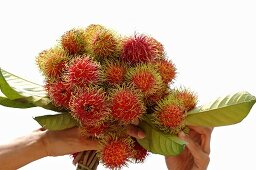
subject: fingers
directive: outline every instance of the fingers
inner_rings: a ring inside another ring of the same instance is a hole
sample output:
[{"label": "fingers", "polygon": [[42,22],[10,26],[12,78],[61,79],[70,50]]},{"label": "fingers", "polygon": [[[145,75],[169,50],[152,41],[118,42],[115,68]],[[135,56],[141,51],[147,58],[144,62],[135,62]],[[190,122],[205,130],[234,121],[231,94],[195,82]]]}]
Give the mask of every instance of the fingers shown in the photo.
[{"label": "fingers", "polygon": [[[208,165],[210,160],[209,155],[210,154],[204,151],[204,147],[202,147],[197,143],[193,141],[190,137],[183,132],[182,131],[179,133],[179,137],[186,142],[186,145],[187,147],[194,159],[194,162],[197,168],[200,169],[206,169]],[[208,142],[207,140],[206,143]]]},{"label": "fingers", "polygon": [[141,139],[145,137],[145,134],[141,129],[134,125],[128,125],[127,130],[127,134],[138,139]]},{"label": "fingers", "polygon": [[201,147],[205,153],[210,154],[210,146],[211,134],[213,130],[213,128],[205,127],[190,126],[190,130],[191,129],[196,132],[200,135],[201,135]]}]

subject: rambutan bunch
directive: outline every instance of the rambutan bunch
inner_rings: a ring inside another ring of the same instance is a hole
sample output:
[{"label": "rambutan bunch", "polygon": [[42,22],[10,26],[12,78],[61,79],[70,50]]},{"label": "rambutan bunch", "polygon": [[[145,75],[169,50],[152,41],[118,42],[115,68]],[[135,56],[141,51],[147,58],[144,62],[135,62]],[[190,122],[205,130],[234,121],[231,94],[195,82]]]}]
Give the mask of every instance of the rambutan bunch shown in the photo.
[{"label": "rambutan bunch", "polygon": [[127,126],[139,120],[143,120],[146,115],[151,115],[153,124],[165,133],[176,134],[185,127],[184,122],[187,112],[196,106],[197,99],[194,93],[184,88],[180,89],[174,89],[170,86],[173,82],[176,76],[176,70],[175,66],[170,59],[167,59],[164,46],[153,37],[143,34],[136,34],[133,36],[121,36],[115,32],[97,24],[92,24],[85,28],[73,29],[63,34],[55,47],[44,51],[39,54],[36,60],[40,70],[45,77],[45,88],[53,104],[57,107],[69,113],[83,130],[83,132],[99,140],[103,145],[101,150],[97,151],[99,160],[107,167],[111,169],[119,169],[131,162],[142,162],[149,153],[137,141],[126,134]]}]

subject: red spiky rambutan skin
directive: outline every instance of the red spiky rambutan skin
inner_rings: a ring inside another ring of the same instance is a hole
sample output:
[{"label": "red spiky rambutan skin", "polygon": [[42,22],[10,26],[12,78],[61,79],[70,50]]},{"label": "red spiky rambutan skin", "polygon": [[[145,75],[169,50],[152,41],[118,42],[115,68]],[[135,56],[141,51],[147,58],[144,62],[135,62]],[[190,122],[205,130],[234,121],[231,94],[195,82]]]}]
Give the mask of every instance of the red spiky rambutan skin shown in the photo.
[{"label": "red spiky rambutan skin", "polygon": [[197,103],[197,97],[194,93],[187,89],[183,89],[179,90],[176,90],[176,95],[177,99],[181,101],[183,104],[186,111],[190,111],[190,110],[194,109]]},{"label": "red spiky rambutan skin", "polygon": [[91,49],[93,56],[94,56],[100,59],[104,59],[103,60],[109,57],[113,57],[118,55],[119,53],[120,55],[120,38],[116,38],[118,37],[112,32],[108,30],[101,30],[103,31],[98,31],[93,37],[92,41],[89,44],[89,48]]},{"label": "red spiky rambutan skin", "polygon": [[133,150],[132,154],[133,153],[131,157],[135,162],[136,163],[143,163],[146,158],[148,155],[148,151],[141,146],[137,141],[136,139],[133,139]]},{"label": "red spiky rambutan skin", "polygon": [[163,87],[163,83],[162,79],[160,75],[155,69],[153,65],[149,64],[144,64],[140,65],[135,66],[137,67],[131,68],[129,69],[126,76],[127,80],[133,84],[134,84],[135,87],[143,92],[143,94],[147,97],[154,94],[155,93]]},{"label": "red spiky rambutan skin", "polygon": [[141,92],[131,87],[117,87],[114,89],[112,89],[110,100],[111,108],[111,113],[114,119],[118,120],[125,124],[129,124],[133,122],[144,114],[146,109],[143,101],[142,94]]},{"label": "red spiky rambutan skin", "polygon": [[131,155],[131,142],[129,139],[125,138],[111,138],[111,139],[107,141],[107,142],[101,151],[101,159],[103,163],[107,168],[112,169],[119,169],[122,167],[127,165],[128,159]]},{"label": "red spiky rambutan skin", "polygon": [[100,124],[92,124],[94,125],[88,124],[84,124],[82,125],[87,135],[92,136],[99,136],[103,135],[108,128],[109,126],[108,122],[104,122]]},{"label": "red spiky rambutan skin", "polygon": [[66,67],[66,64],[68,60],[68,56],[66,52],[60,48],[51,48],[53,49],[45,50],[40,53],[36,60],[39,67],[42,72],[47,78],[48,79],[55,80],[59,80],[61,77]]},{"label": "red spiky rambutan skin", "polygon": [[73,86],[77,86],[82,87],[87,86],[91,84],[96,84],[100,81],[101,77],[101,68],[100,64],[95,61],[94,61],[87,56],[82,56],[79,58],[74,59],[68,70],[68,78],[70,82]]},{"label": "red spiky rambutan skin", "polygon": [[48,94],[50,98],[56,106],[60,107],[69,108],[69,103],[71,96],[71,88],[69,83],[60,81],[59,82],[47,83],[45,87]]},{"label": "red spiky rambutan skin", "polygon": [[156,65],[157,69],[161,76],[164,83],[167,83],[165,84],[172,82],[176,76],[176,70],[175,66],[170,60],[162,59],[163,60],[159,60],[152,62]]},{"label": "red spiky rambutan skin", "polygon": [[125,80],[125,76],[127,69],[126,65],[120,62],[116,61],[112,61],[110,62],[106,62],[105,67],[104,65],[105,76],[106,82],[111,85],[121,85]]},{"label": "red spiky rambutan skin", "polygon": [[75,118],[83,125],[98,125],[108,118],[109,114],[108,104],[106,100],[106,96],[105,92],[101,89],[93,88],[84,88],[86,89],[81,89],[76,91],[71,97],[69,105],[73,116]]},{"label": "red spiky rambutan skin", "polygon": [[129,63],[134,64],[151,61],[155,59],[159,56],[159,47],[151,37],[144,35],[135,35],[132,37],[130,37],[123,40],[122,46],[121,59]]},{"label": "red spiky rambutan skin", "polygon": [[155,108],[155,110],[152,115],[154,123],[162,130],[171,134],[177,134],[184,126],[184,122],[186,115],[185,109],[182,102],[176,98],[174,93],[169,93],[169,95],[157,103],[157,105]]},{"label": "red spiky rambutan skin", "polygon": [[159,59],[163,58],[165,54],[164,47],[161,43],[152,37],[150,37],[149,40],[150,40],[152,45],[152,49],[156,50],[153,52],[156,54],[156,58],[160,58]]},{"label": "red spiky rambutan skin", "polygon": [[62,34],[61,40],[61,44],[62,46],[70,55],[81,54],[85,53],[86,49],[86,45],[85,36],[84,30],[80,29],[73,29],[67,32],[63,35]]}]

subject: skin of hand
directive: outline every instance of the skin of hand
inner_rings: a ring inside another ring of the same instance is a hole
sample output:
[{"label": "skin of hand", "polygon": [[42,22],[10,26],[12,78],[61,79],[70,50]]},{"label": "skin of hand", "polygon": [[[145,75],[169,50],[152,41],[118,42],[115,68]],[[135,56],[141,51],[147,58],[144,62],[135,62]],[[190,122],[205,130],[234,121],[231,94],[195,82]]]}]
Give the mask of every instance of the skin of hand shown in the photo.
[{"label": "skin of hand", "polygon": [[[66,129],[67,130],[54,131],[42,129],[37,130],[25,136],[16,139],[6,144],[0,144],[0,170],[14,170],[26,165],[27,164],[47,156],[60,156],[88,150],[98,150],[101,146],[98,141],[89,136],[85,134],[81,135],[82,130],[77,127]],[[127,133],[132,136],[138,138],[143,138],[145,135],[143,131],[138,128],[134,125],[129,125],[127,128]]]},{"label": "skin of hand", "polygon": [[166,163],[168,170],[206,170],[210,161],[210,141],[213,128],[204,127],[190,126],[190,130],[189,134],[185,134],[183,131],[178,134],[179,138],[186,142],[186,146],[185,149],[180,155],[176,156],[171,156],[165,157]]}]

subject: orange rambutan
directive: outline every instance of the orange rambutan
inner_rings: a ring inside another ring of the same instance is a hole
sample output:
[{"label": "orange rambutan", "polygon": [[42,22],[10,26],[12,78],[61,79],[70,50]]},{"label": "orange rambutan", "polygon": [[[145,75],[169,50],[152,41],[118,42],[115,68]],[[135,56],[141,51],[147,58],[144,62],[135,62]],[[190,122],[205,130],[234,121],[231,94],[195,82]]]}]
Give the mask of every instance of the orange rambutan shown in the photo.
[{"label": "orange rambutan", "polygon": [[66,50],[70,55],[81,54],[85,53],[86,49],[86,44],[84,30],[80,29],[73,29],[67,32],[63,35],[62,34],[61,40],[61,44],[65,51]]},{"label": "orange rambutan", "polygon": [[100,59],[107,59],[105,58],[110,57],[117,56],[120,52],[120,41],[115,34],[111,32],[108,30],[101,30],[103,31],[98,31],[94,36],[91,42],[89,42],[89,48],[94,56]]},{"label": "orange rambutan", "polygon": [[141,90],[146,97],[152,95],[162,88],[163,86],[162,78],[161,78],[160,74],[156,71],[153,65],[149,64],[141,64],[143,65],[138,65],[135,67],[128,69],[126,77],[128,81],[132,83],[137,89]]},{"label": "orange rambutan", "polygon": [[194,109],[197,103],[197,98],[196,94],[195,94],[189,90],[184,88],[182,89],[178,90],[177,89],[175,93],[178,100],[180,100],[183,104],[186,111],[189,111],[193,109],[193,107]]},{"label": "orange rambutan", "polygon": [[107,168],[112,169],[119,169],[122,167],[127,165],[128,159],[131,155],[131,141],[127,138],[110,138],[106,143],[102,150],[101,151],[101,159],[103,163]]},{"label": "orange rambutan", "polygon": [[76,92],[72,94],[69,105],[73,116],[75,118],[83,125],[98,125],[108,118],[109,114],[108,104],[106,100],[106,96],[105,92],[101,89],[93,88],[84,88],[86,89],[82,89],[76,90]]},{"label": "orange rambutan", "polygon": [[109,62],[106,62],[105,67],[104,65],[105,76],[106,82],[111,85],[120,85],[124,82],[125,78],[126,71],[127,69],[125,65],[125,64],[122,63],[117,61],[113,61]]},{"label": "orange rambutan", "polygon": [[87,56],[81,56],[78,58],[74,59],[68,70],[68,80],[70,81],[71,85],[83,87],[83,86],[87,86],[91,84],[96,84],[100,81],[101,77],[101,75],[100,64],[95,61],[94,61]]},{"label": "orange rambutan", "polygon": [[70,84],[65,82],[59,81],[57,82],[48,82],[45,86],[46,91],[47,91],[50,98],[56,106],[61,107],[67,108],[69,107],[69,103],[71,95],[71,91]]},{"label": "orange rambutan", "polygon": [[131,87],[117,87],[113,89],[112,90],[110,99],[111,109],[111,113],[114,119],[118,120],[123,123],[125,124],[129,124],[133,122],[137,119],[141,117],[145,112],[145,107],[142,96],[141,92]]},{"label": "orange rambutan", "polygon": [[164,83],[166,83],[166,84],[170,82],[175,78],[176,74],[176,70],[175,66],[170,60],[162,59],[163,60],[159,60],[152,62],[156,65],[157,69],[161,76]]},{"label": "orange rambutan", "polygon": [[151,61],[157,58],[161,52],[159,52],[160,46],[157,42],[156,44],[157,41],[150,37],[145,35],[135,35],[132,37],[130,37],[123,40],[122,46],[121,59],[129,63],[134,64]]},{"label": "orange rambutan", "polygon": [[88,123],[82,124],[82,126],[84,129],[87,135],[88,134],[90,136],[98,136],[103,135],[105,131],[106,131],[109,126],[108,122],[102,122],[104,123],[96,124],[86,124]]}]

